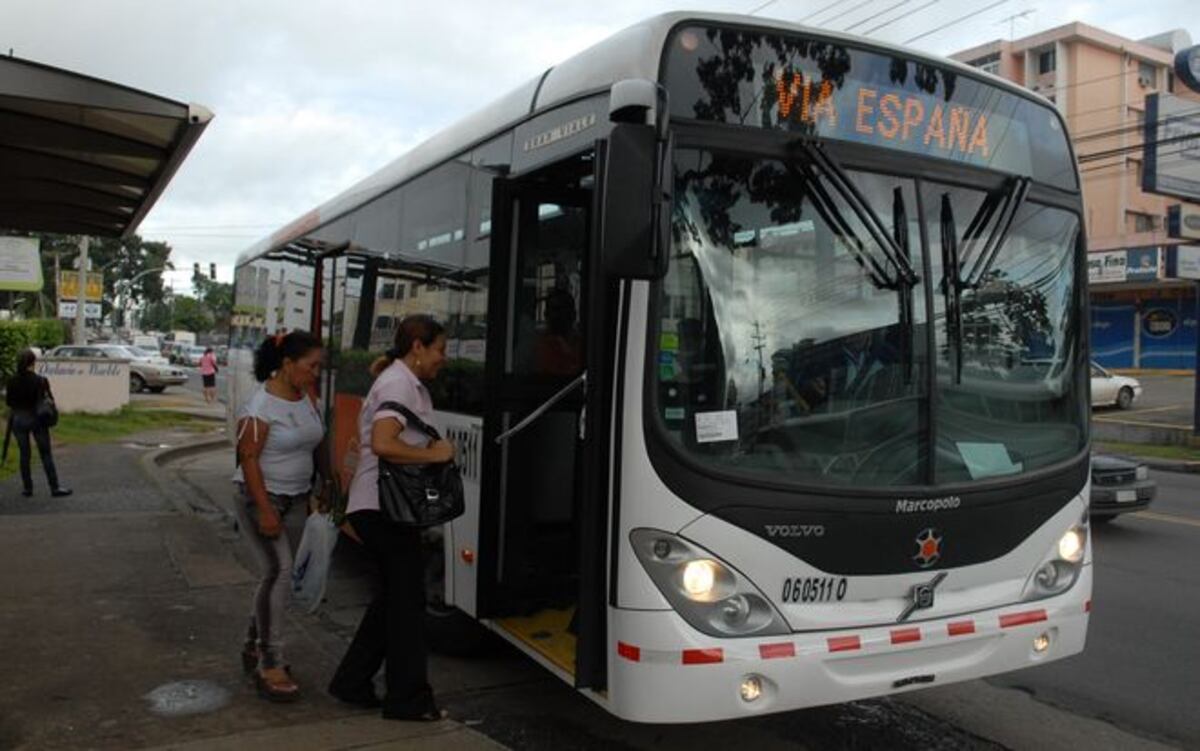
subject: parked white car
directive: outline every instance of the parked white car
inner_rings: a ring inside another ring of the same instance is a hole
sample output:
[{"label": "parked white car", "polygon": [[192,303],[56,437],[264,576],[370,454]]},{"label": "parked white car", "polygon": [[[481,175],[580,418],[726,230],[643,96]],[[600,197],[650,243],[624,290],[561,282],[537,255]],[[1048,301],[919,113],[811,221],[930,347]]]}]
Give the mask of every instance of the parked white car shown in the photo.
[{"label": "parked white car", "polygon": [[1091,366],[1091,398],[1092,406],[1108,406],[1115,405],[1121,409],[1129,409],[1137,398],[1142,394],[1142,386],[1136,379],[1111,373],[1093,362]]}]

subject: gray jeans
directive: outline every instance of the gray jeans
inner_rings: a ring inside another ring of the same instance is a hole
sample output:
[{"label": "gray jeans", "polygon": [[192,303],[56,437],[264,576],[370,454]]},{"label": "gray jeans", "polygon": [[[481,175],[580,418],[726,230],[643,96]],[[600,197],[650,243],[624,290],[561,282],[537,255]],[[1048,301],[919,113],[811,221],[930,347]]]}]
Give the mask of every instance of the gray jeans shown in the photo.
[{"label": "gray jeans", "polygon": [[[258,533],[258,507],[241,483],[236,483],[235,505],[240,526],[259,560],[262,572],[253,601],[244,646],[246,650],[257,649],[259,656],[259,667],[265,669],[284,665],[282,631],[285,609],[292,585],[291,578],[293,556],[285,525],[277,538],[268,538]],[[307,494],[288,496],[268,494],[282,521],[291,507],[303,504]]]}]

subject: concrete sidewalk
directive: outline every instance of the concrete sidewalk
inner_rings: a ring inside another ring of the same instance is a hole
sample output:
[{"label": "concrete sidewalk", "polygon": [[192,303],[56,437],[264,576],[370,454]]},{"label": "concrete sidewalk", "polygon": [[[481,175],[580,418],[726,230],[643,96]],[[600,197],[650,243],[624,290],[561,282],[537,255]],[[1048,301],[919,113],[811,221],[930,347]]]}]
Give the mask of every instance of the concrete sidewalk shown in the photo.
[{"label": "concrete sidewalk", "polygon": [[[497,748],[495,743],[456,722],[418,724],[383,721],[375,713],[356,711],[329,698],[323,690],[345,647],[345,635],[308,616],[294,614],[287,624],[288,654],[305,695],[296,704],[276,705],[261,700],[242,672],[238,655],[255,578],[239,559],[237,535],[218,513],[191,513],[211,510],[209,504],[169,472],[148,474],[144,457],[150,451],[197,440],[194,432],[158,431],[124,438],[115,443],[63,448],[55,453],[63,479],[77,491],[68,499],[51,499],[41,483],[34,498],[21,498],[16,477],[0,482],[0,661],[0,749],[263,748]],[[232,460],[224,452],[211,454],[213,482],[218,476],[227,489]]]}]

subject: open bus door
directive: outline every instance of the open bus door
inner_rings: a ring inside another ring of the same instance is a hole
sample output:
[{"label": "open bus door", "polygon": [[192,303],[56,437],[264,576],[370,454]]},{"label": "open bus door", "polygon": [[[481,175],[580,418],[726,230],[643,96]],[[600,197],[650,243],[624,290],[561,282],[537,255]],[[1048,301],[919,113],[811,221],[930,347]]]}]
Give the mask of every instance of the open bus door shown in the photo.
[{"label": "open bus door", "polygon": [[590,151],[521,178],[496,181],[493,198],[492,261],[489,289],[489,336],[486,379],[489,404],[484,429],[483,487],[496,490],[481,503],[479,616],[491,619],[506,637],[561,674],[572,677],[576,686],[600,690],[605,687],[607,506],[607,425],[610,408],[603,383],[611,378],[612,334],[605,334],[609,307],[593,249],[594,158]]}]

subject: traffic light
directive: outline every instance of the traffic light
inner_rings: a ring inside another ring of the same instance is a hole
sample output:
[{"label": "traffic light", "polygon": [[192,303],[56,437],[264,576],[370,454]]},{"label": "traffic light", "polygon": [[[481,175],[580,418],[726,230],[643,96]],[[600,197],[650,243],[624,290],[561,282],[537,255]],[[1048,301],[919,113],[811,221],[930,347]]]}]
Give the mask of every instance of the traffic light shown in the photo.
[{"label": "traffic light", "polygon": [[201,276],[201,268],[199,262],[194,262],[193,269],[193,274],[194,278]]},{"label": "traffic light", "polygon": [[215,263],[210,263],[210,278],[214,281],[216,280],[217,268]]}]

